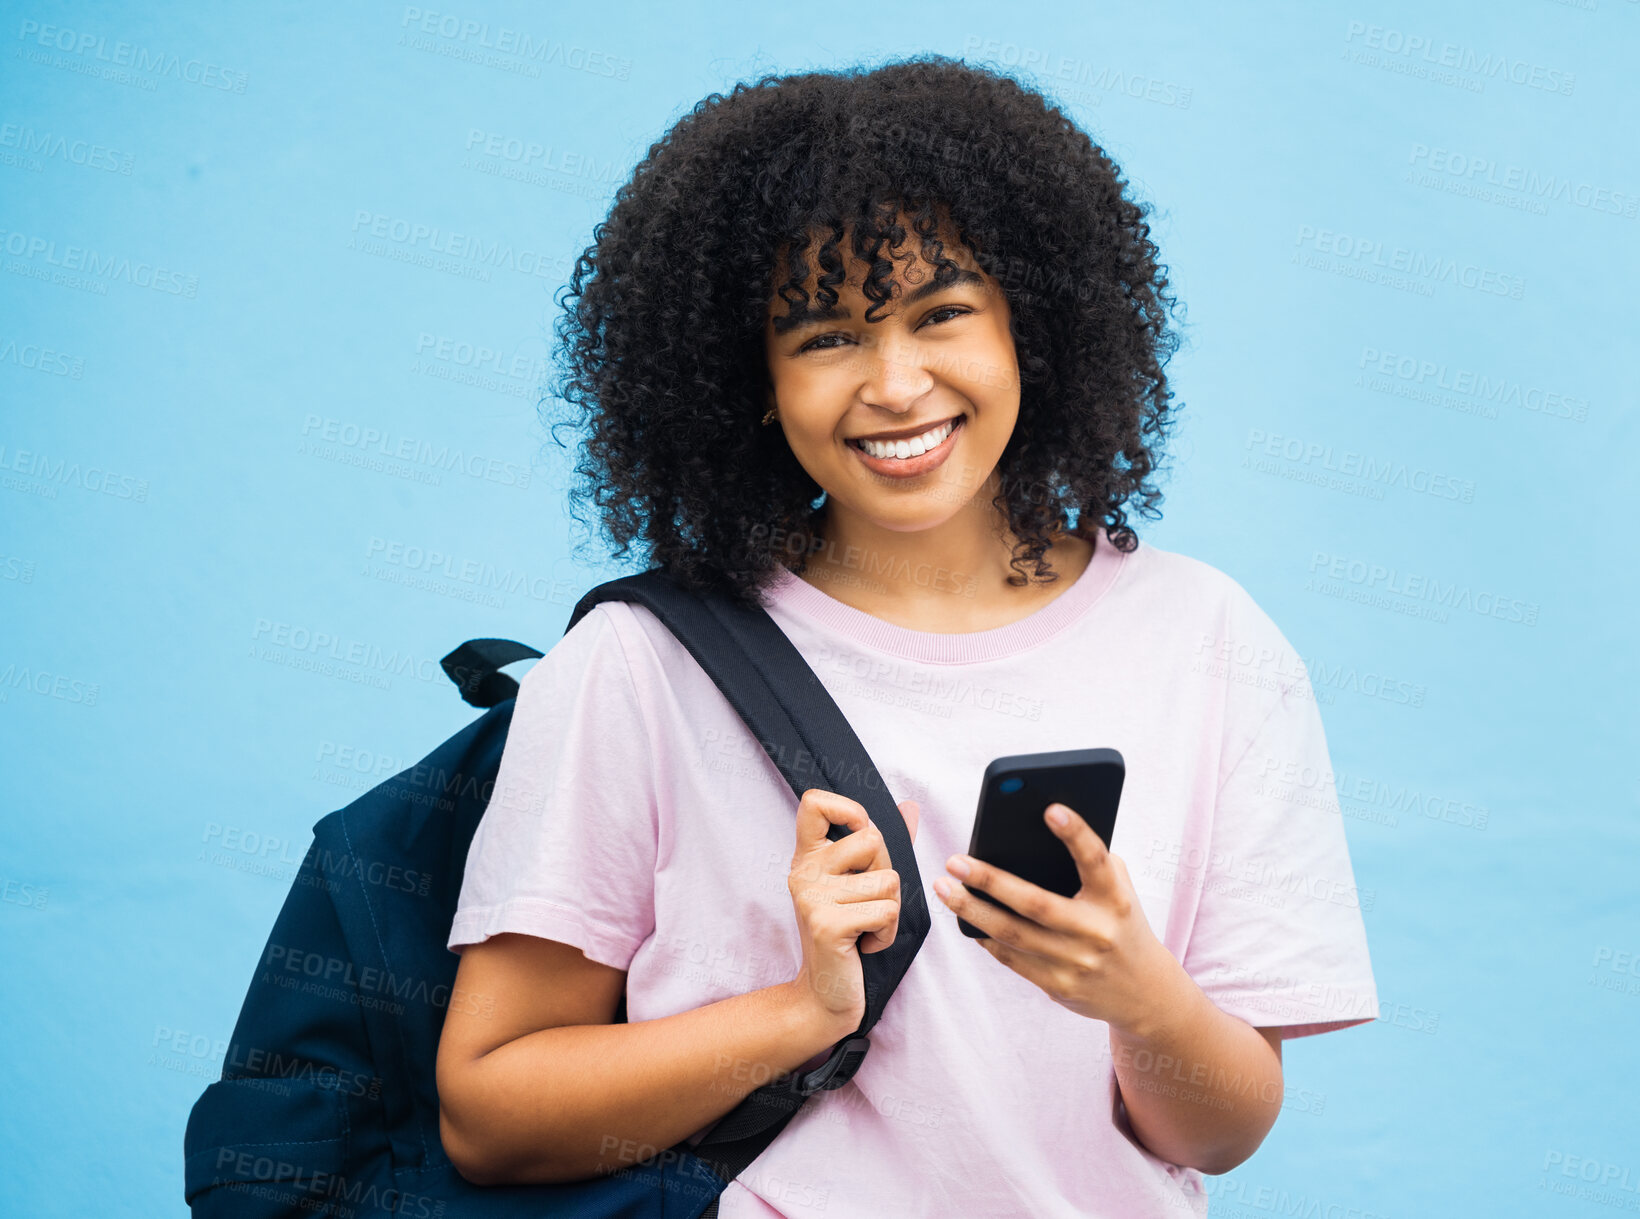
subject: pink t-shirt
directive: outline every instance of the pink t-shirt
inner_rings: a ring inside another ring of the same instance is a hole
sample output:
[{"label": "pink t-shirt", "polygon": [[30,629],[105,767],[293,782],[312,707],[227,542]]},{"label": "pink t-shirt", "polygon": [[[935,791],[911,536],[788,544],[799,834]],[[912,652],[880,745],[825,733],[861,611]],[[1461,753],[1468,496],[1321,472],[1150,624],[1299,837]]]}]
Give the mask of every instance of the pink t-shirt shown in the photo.
[{"label": "pink t-shirt", "polygon": [[[967,851],[983,770],[997,756],[1098,746],[1119,749],[1127,768],[1112,850],[1126,862],[1150,927],[1221,1010],[1292,1039],[1377,1018],[1376,989],[1321,720],[1302,660],[1239,583],[1205,563],[1145,544],[1123,555],[1100,534],[1090,566],[1051,602],[1015,623],[968,634],[925,633],[882,621],[781,570],[768,609],[838,703],[897,799],[922,805],[914,848],[934,926],[870,1037],[871,1051],[848,1085],[812,1096],[770,1147],[721,1197],[720,1219],[886,1214],[1128,1218],[1208,1213],[1201,1173],[1157,1159],[1134,1139],[1119,1103],[1106,1024],[1071,1013],[967,938],[932,887],[950,854]],[[474,837],[449,944],[454,950],[501,932],[522,932],[578,946],[591,959],[625,970],[628,1020],[654,1019],[795,978],[802,956],[786,877],[794,850],[796,797],[709,677],[649,610],[611,601],[598,605],[523,678],[493,800]]]}]

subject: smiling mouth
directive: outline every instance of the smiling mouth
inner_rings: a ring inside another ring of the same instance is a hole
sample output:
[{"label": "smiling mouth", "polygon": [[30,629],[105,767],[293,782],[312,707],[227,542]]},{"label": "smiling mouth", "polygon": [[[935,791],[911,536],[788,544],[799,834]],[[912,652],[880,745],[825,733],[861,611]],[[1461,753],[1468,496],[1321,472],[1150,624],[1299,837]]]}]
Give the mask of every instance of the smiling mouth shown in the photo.
[{"label": "smiling mouth", "polygon": [[942,446],[963,423],[964,417],[959,415],[944,421],[918,436],[893,440],[878,441],[867,438],[850,438],[845,442],[850,446],[872,457],[885,460],[908,460],[922,455]]}]

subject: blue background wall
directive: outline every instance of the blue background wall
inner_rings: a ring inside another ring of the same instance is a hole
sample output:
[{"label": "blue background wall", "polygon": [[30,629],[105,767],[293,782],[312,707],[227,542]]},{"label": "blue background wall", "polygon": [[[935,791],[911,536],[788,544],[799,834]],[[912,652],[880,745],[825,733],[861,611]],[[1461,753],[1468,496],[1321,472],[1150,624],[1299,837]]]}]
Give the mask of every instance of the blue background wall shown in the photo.
[{"label": "blue background wall", "polygon": [[[543,443],[533,404],[558,289],[618,183],[650,142],[702,95],[756,74],[935,50],[1011,69],[1052,90],[1156,206],[1155,233],[1189,313],[1191,345],[1171,366],[1185,417],[1164,520],[1144,536],[1217,565],[1249,588],[1311,663],[1338,772],[1384,1011],[1376,1024],[1287,1046],[1288,1110],[1256,1157],[1212,1186],[1215,1214],[1599,1215],[1640,1205],[1636,741],[1636,325],[1640,2],[1419,5],[948,3],[920,17],[857,2],[773,11],[761,4],[510,6],[467,0],[445,25],[397,5],[4,4],[0,32],[0,745],[5,787],[1,848],[0,1212],[36,1216],[179,1214],[182,1126],[218,1065],[253,963],[318,818],[455,731],[471,714],[436,674],[436,657],[470,635],[555,641],[579,592],[620,570],[578,564],[564,502],[567,454]],[[514,245],[537,273],[433,257],[415,225]],[[517,28],[557,49],[549,63],[481,51],[461,21]],[[1341,472],[1364,460],[1407,468],[1389,485]],[[1404,593],[1410,578],[1461,590],[1447,605]],[[326,655],[413,658],[405,674]],[[519,592],[496,594],[476,572],[523,578]],[[115,272],[71,270],[91,250]],[[507,141],[547,146],[527,164]],[[461,469],[417,454],[460,451]]]}]

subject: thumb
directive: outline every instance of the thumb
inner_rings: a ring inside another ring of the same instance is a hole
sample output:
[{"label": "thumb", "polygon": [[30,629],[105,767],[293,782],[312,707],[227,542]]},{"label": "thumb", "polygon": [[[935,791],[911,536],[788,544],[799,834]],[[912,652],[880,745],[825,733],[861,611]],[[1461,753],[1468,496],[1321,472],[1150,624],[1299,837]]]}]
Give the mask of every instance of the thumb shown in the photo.
[{"label": "thumb", "polygon": [[920,818],[920,807],[916,800],[908,799],[898,802],[898,807],[906,823],[911,841],[915,841],[918,826]]}]

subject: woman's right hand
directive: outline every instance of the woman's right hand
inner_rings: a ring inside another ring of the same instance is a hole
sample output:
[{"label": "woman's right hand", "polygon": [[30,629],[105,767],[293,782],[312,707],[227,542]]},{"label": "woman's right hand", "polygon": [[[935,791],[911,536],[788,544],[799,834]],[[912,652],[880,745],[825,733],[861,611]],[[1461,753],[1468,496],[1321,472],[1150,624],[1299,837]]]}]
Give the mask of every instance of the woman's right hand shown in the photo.
[{"label": "woman's right hand", "polygon": [[[811,1010],[820,1024],[840,1038],[854,1032],[864,1015],[865,1001],[860,954],[881,951],[895,940],[900,906],[899,875],[892,865],[882,835],[859,802],[825,789],[810,788],[801,795],[796,818],[796,847],[788,879],[799,928],[804,964],[792,985],[798,1002]],[[903,800],[897,804],[914,842],[919,810],[915,801]],[[853,832],[835,841],[826,837],[832,823],[848,826]]]}]

